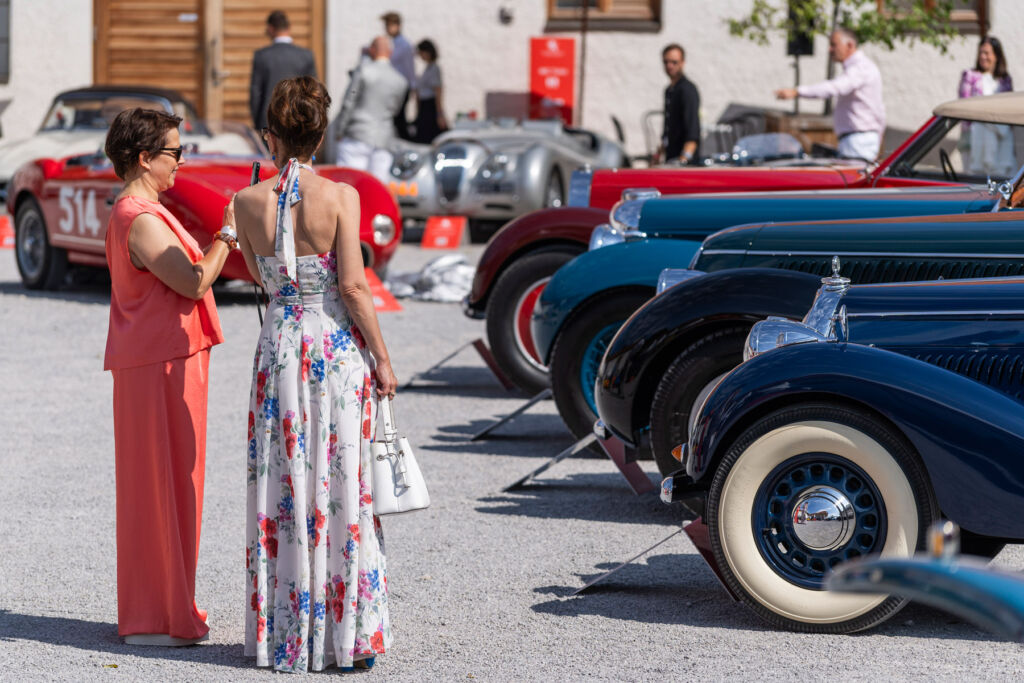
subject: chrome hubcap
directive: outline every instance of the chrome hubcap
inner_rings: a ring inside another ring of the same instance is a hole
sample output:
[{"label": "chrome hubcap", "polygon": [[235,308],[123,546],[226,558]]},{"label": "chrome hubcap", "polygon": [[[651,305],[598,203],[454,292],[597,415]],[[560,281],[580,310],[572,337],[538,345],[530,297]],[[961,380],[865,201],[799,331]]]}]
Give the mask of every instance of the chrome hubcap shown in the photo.
[{"label": "chrome hubcap", "polygon": [[793,507],[794,535],[808,548],[814,550],[832,550],[843,546],[850,541],[856,528],[856,514],[851,501],[839,490],[830,486],[813,486],[800,494]]}]

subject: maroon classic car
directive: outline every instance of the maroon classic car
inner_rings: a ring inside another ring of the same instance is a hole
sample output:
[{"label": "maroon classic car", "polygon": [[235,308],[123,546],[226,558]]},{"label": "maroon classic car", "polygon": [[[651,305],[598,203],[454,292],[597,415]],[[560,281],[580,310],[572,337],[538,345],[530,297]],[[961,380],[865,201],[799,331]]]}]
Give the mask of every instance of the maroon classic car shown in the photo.
[{"label": "maroon classic car", "polygon": [[[988,97],[952,101],[936,107],[931,118],[890,156],[875,166],[853,160],[787,159],[756,166],[726,166],[578,171],[571,181],[568,207],[541,209],[512,220],[492,237],[479,261],[471,290],[463,305],[467,316],[487,319],[487,337],[500,366],[516,384],[533,394],[549,384],[547,369],[537,357],[530,330],[532,310],[546,283],[558,268],[585,250],[596,225],[610,223],[610,233],[624,240],[642,236],[632,234],[640,217],[616,210],[625,189],[645,188],[666,195],[752,191],[919,187],[923,185],[986,182],[986,172],[958,142],[963,122],[1003,125],[1010,113],[1024,111],[1024,94],[1007,93]],[[997,171],[989,171],[995,179],[1004,180]]]}]

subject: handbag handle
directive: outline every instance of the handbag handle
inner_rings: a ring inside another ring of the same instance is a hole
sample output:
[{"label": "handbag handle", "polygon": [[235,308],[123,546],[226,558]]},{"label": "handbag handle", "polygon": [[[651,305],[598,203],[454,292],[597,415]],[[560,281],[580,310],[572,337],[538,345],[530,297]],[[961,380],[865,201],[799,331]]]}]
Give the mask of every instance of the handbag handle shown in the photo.
[{"label": "handbag handle", "polygon": [[391,398],[387,398],[379,402],[379,407],[380,419],[383,423],[384,429],[384,442],[390,444],[394,444],[398,437],[397,428]]},{"label": "handbag handle", "polygon": [[395,460],[394,469],[396,486],[403,488],[409,488],[406,478],[407,469],[403,452],[398,446],[398,435],[391,397],[379,402],[379,415],[384,427],[384,444],[387,455],[378,454],[376,459],[381,460],[394,456]]}]

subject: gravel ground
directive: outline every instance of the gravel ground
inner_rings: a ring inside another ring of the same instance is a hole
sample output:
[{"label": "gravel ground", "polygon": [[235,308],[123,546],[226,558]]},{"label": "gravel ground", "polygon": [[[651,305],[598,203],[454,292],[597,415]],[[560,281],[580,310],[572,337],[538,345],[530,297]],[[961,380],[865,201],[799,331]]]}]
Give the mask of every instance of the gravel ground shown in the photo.
[{"label": "gravel ground", "polygon": [[[432,386],[404,391],[397,401],[399,424],[415,444],[432,492],[430,510],[384,521],[389,559],[394,646],[363,679],[409,680],[744,679],[798,680],[958,679],[1021,680],[1024,650],[939,612],[913,604],[881,627],[857,636],[812,636],[771,631],[728,597],[685,536],[679,535],[583,596],[569,597],[575,588],[679,528],[681,511],[662,505],[654,495],[635,497],[607,460],[583,457],[563,462],[521,493],[503,494],[500,489],[571,443],[551,402],[541,404],[485,442],[471,443],[467,437],[523,400],[503,391],[470,349],[431,377]],[[250,295],[221,291],[217,297],[227,341],[212,354],[205,515],[198,573],[198,602],[210,611],[210,641],[197,647],[175,649],[127,647],[116,634],[113,454],[110,375],[101,371],[109,302],[106,286],[85,284],[54,293],[28,293],[19,282],[12,251],[0,252],[0,327],[6,352],[0,358],[4,440],[0,444],[0,477],[8,512],[0,516],[0,679],[119,680],[267,679],[242,655],[244,588],[245,428],[252,355],[259,326]],[[455,347],[484,334],[483,322],[465,319],[458,305],[406,302],[404,312],[383,314],[381,320],[400,380],[431,365]],[[392,268],[397,271],[416,269],[437,253],[404,244]],[[1015,569],[1024,566],[1024,552],[1019,545],[1003,552],[996,562]],[[482,248],[474,245],[463,250],[474,263]]]}]

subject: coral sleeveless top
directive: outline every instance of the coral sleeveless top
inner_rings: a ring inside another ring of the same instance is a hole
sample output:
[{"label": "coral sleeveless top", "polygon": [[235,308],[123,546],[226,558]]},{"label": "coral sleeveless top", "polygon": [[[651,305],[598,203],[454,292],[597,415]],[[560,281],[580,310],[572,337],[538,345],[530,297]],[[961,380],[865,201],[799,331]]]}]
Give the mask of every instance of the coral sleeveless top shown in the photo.
[{"label": "coral sleeveless top", "polygon": [[161,203],[134,196],[126,196],[117,201],[112,212],[105,237],[105,251],[111,278],[111,301],[104,370],[113,370],[139,366],[188,356],[222,342],[223,337],[212,291],[208,290],[201,300],[192,300],[177,293],[148,271],[138,269],[132,264],[128,244],[129,229],[134,219],[143,212],[159,216],[175,234],[194,264],[204,256],[196,241]]}]

